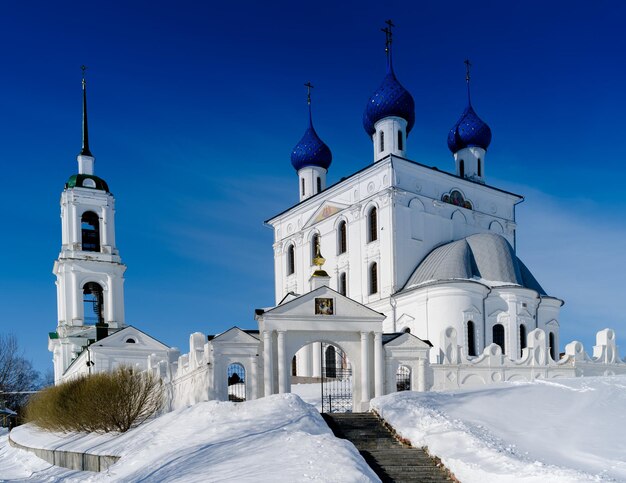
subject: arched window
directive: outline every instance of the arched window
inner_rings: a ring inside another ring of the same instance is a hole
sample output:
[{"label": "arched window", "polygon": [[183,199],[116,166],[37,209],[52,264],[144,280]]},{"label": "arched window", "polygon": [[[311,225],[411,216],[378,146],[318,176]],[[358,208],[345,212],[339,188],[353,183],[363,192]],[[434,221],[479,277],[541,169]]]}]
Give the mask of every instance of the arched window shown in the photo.
[{"label": "arched window", "polygon": [[403,150],[403,140],[402,131],[400,130],[399,129],[397,133],[398,139],[398,143],[397,141],[398,149],[399,150]]},{"label": "arched window", "polygon": [[97,214],[88,210],[87,212],[83,213],[81,220],[82,242],[82,251],[99,252],[100,250],[100,229],[99,218]]},{"label": "arched window", "polygon": [[292,360],[291,368],[292,376],[297,376],[297,359],[295,355],[294,355],[292,359]]},{"label": "arched window", "polygon": [[136,343],[135,339],[131,338],[129,338],[124,342],[131,344],[132,344]]},{"label": "arched window", "polygon": [[339,281],[338,285],[339,293],[345,296],[347,295],[347,276],[345,272],[341,272],[339,276]]},{"label": "arched window", "polygon": [[549,349],[551,358],[555,361],[557,361],[557,348],[555,342],[555,336],[553,332],[549,332]]},{"label": "arched window", "polygon": [[376,207],[372,207],[369,211],[367,219],[368,229],[368,242],[371,242],[377,240],[377,231],[378,233],[377,224],[377,211]]},{"label": "arched window", "polygon": [[459,176],[463,178],[465,174],[464,160],[461,159],[459,162]]},{"label": "arched window", "polygon": [[289,245],[289,246],[287,250],[287,264],[286,269],[287,275],[291,275],[296,272],[295,271],[295,249],[294,245]]},{"label": "arched window", "polygon": [[521,358],[523,349],[527,347],[527,333],[526,328],[524,324],[520,324],[520,356]]},{"label": "arched window", "polygon": [[403,332],[406,333],[411,333],[411,329],[409,327],[405,327],[407,328],[404,328]]},{"label": "arched window", "polygon": [[346,221],[341,221],[338,226],[337,232],[338,240],[338,254],[346,253],[347,249],[347,226]]},{"label": "arched window", "polygon": [[478,164],[478,166],[477,173],[480,178],[482,175],[482,165],[481,160],[482,159],[478,158],[477,162]]},{"label": "arched window", "polygon": [[383,152],[384,150],[384,132],[380,130],[379,137],[380,152]]},{"label": "arched window", "polygon": [[326,348],[325,355],[325,376],[329,378],[335,378],[337,375],[337,370],[336,351],[334,346],[330,345]]},{"label": "arched window", "polygon": [[301,193],[304,198],[305,195],[305,180],[303,177],[301,180]]},{"label": "arched window", "polygon": [[505,332],[503,324],[497,324],[493,326],[492,335],[493,343],[497,344],[501,349],[503,354],[505,354]]},{"label": "arched window", "polygon": [[83,295],[84,323],[100,324],[104,324],[103,290],[99,284],[94,282],[89,282],[83,286]]},{"label": "arched window", "polygon": [[319,176],[316,178],[317,192],[318,193],[322,191],[322,189],[321,178]]},{"label": "arched window", "polygon": [[378,279],[377,281],[378,276],[377,263],[375,262],[370,265],[369,274],[369,291],[370,295],[372,294],[376,294],[378,291]]},{"label": "arched window", "polygon": [[409,367],[404,365],[400,365],[396,373],[396,388],[397,392],[406,391],[411,391],[411,383],[410,379],[411,371]]},{"label": "arched window", "polygon": [[470,320],[467,323],[468,346],[468,356],[476,356],[476,341],[475,326],[474,322]]},{"label": "arched window", "polygon": [[312,266],[314,264],[313,260],[317,257],[318,253],[322,253],[320,251],[320,237],[318,233],[314,233],[311,239],[311,264]]},{"label": "arched window", "polygon": [[228,401],[241,402],[246,400],[245,369],[241,363],[233,363],[228,366],[227,371]]}]

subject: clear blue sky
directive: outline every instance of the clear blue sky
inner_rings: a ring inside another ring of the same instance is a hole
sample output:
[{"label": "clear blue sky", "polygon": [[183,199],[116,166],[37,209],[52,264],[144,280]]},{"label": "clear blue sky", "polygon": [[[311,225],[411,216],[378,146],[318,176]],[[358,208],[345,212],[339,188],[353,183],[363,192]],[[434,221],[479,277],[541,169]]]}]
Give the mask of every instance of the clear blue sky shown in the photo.
[{"label": "clear blue sky", "polygon": [[41,371],[51,365],[46,336],[56,325],[56,291],[51,268],[60,248],[59,196],[68,177],[77,171],[75,157],[80,148],[80,64],[88,65],[90,134],[97,174],[107,180],[117,200],[117,242],[126,265],[126,320],[169,344],[188,350],[188,335],[195,330],[213,334],[234,325],[254,328],[253,309],[273,304],[272,232],[262,222],[297,201],[297,179],[289,161],[290,151],[304,131],[306,119],[305,81],[314,83],[314,119],[318,132],[335,155],[328,175],[330,184],[372,162],[372,148],[360,122],[365,102],[384,77],[384,36],[379,30],[387,17],[395,21],[394,60],[397,75],[416,100],[416,123],[408,142],[409,158],[448,171],[454,166],[446,145],[447,132],[465,107],[464,58],[473,60],[472,97],[477,112],[492,128],[494,138],[485,162],[488,183],[526,195],[526,201],[518,207],[518,253],[549,293],[567,300],[562,313],[561,342],[579,338],[590,352],[595,330],[609,326],[619,329],[618,340],[626,348],[626,317],[622,314],[626,199],[623,195],[626,94],[626,37],[623,33],[626,4],[619,1],[439,2],[180,2],[10,2],[2,6],[0,25],[3,70],[0,79],[0,157],[4,169],[1,210],[3,233],[0,244],[4,256],[0,289],[0,331],[15,333],[26,354]]}]

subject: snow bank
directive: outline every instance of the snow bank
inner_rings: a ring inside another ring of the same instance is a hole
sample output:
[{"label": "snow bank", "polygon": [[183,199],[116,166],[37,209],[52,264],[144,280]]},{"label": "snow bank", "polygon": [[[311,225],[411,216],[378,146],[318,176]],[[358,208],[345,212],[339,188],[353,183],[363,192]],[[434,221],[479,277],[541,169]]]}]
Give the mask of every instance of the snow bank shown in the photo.
[{"label": "snow bank", "polygon": [[[78,472],[58,469],[22,451],[7,447],[6,436],[0,436],[0,480],[32,477],[30,481],[45,481],[62,476],[67,481],[93,481],[214,482],[219,481],[256,482],[266,480],[281,482],[295,482],[308,480],[347,482],[379,481],[351,443],[335,438],[315,408],[305,403],[296,395],[284,394],[238,404],[214,401],[201,403],[166,414],[124,434],[115,437],[92,435],[86,436],[47,434],[44,438],[56,437],[64,440],[49,444],[58,444],[68,451],[81,451],[90,446],[90,452],[96,454],[118,455],[122,458],[105,473]],[[26,429],[18,436],[22,445],[23,438],[30,438],[30,443],[41,443],[32,429]]]},{"label": "snow bank", "polygon": [[506,384],[477,389],[442,393],[421,393],[409,392],[397,393],[374,399],[370,405],[402,435],[416,446],[427,446],[430,452],[440,457],[444,463],[463,483],[480,482],[541,482],[626,481],[626,376],[581,378]]}]

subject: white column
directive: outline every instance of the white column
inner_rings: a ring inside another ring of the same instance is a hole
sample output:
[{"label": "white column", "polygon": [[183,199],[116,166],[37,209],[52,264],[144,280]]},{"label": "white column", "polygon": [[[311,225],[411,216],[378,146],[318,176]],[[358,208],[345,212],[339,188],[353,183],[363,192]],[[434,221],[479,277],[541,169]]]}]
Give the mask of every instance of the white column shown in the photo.
[{"label": "white column", "polygon": [[103,314],[104,322],[107,323],[116,322],[115,313],[115,306],[116,302],[115,297],[116,293],[115,292],[116,287],[111,276],[109,275],[106,280],[106,289],[104,295],[105,304],[104,308],[105,310]]},{"label": "white column", "polygon": [[386,393],[388,394],[396,392],[396,384],[395,375],[393,372],[393,365],[392,361],[388,355],[385,360],[386,388]]},{"label": "white column", "polygon": [[72,249],[75,249],[77,244],[82,242],[80,229],[81,221],[78,214],[78,210],[76,205],[73,201],[70,206],[70,220],[69,224],[71,229],[71,238],[70,242]]},{"label": "white column", "polygon": [[278,373],[278,391],[280,395],[286,392],[286,375],[285,352],[285,331],[277,331],[278,338],[277,339]]},{"label": "white column", "polygon": [[101,235],[101,246],[110,246],[109,238],[108,217],[108,207],[103,205],[102,212],[102,217],[100,233]]},{"label": "white column", "polygon": [[383,396],[383,364],[382,349],[383,351],[382,342],[382,333],[378,332],[375,332],[374,337],[374,366],[375,388],[375,397]]},{"label": "white column", "polygon": [[251,374],[247,378],[250,382],[246,381],[246,385],[250,388],[250,394],[246,394],[246,399],[249,400],[258,399],[258,370],[257,363],[258,365],[258,360],[257,356],[250,356],[250,362]]},{"label": "white column", "polygon": [[82,321],[82,325],[84,325],[85,315],[83,312],[83,307],[79,305],[82,301],[82,287],[79,286],[78,282],[78,278],[75,272],[71,271],[65,271],[65,277],[70,277],[71,296],[70,300],[72,309],[67,318],[66,323],[69,325],[75,325],[75,320],[80,318]]},{"label": "white column", "polygon": [[321,342],[316,342],[312,344],[312,377],[321,377]]},{"label": "white column", "polygon": [[112,247],[112,251],[116,246],[115,235],[115,221],[114,217],[115,213],[115,210],[113,205],[111,205],[110,210],[111,210],[110,215],[111,216],[107,219],[109,234],[108,241],[109,245]]},{"label": "white column", "polygon": [[418,362],[418,372],[417,391],[422,392],[426,391],[426,381],[425,360],[423,359],[419,359]]},{"label": "white column", "polygon": [[369,332],[361,332],[361,401],[365,403],[369,402],[370,398],[370,391],[369,384],[370,380],[369,361]]},{"label": "white column", "polygon": [[298,359],[297,376],[312,377],[311,366],[311,360],[312,356],[311,351],[311,345],[307,345],[298,351]]},{"label": "white column", "polygon": [[273,349],[271,333],[270,331],[264,331],[263,334],[264,348],[263,346],[264,366],[264,396],[268,396],[273,394],[273,366],[272,362],[273,356]]}]

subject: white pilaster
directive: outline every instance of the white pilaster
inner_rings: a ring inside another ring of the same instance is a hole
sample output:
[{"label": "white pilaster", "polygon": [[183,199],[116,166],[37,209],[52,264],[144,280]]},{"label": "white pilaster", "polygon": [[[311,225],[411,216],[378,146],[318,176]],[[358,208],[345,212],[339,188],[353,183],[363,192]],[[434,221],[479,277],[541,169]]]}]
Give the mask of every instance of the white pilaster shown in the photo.
[{"label": "white pilaster", "polygon": [[369,359],[369,332],[361,332],[361,395],[361,399],[362,403],[368,403],[370,399],[370,391],[369,384],[370,380]]},{"label": "white pilaster", "polygon": [[[258,399],[258,356],[250,356],[251,379],[251,383],[249,384],[250,388],[250,395],[246,394],[248,400]],[[248,381],[245,382],[248,384]]]},{"label": "white pilaster", "polygon": [[270,331],[263,331],[263,339],[264,347],[263,345],[264,367],[264,396],[268,396],[273,394],[273,352],[272,335]]},{"label": "white pilaster", "polygon": [[280,395],[286,392],[286,380],[287,374],[285,356],[285,332],[281,330],[282,331],[277,331],[277,346],[278,368],[278,391]]},{"label": "white pilaster", "polygon": [[423,359],[419,359],[418,362],[418,372],[417,391],[422,392],[426,391],[426,379],[425,360]]},{"label": "white pilaster", "polygon": [[383,352],[382,341],[382,333],[378,332],[374,332],[374,366],[375,388],[375,397],[383,396],[383,357],[382,350]]},{"label": "white pilaster", "polygon": [[316,342],[312,344],[312,377],[321,377],[321,342]]}]

